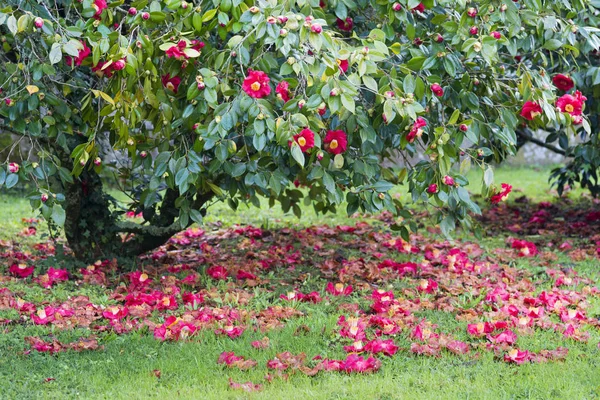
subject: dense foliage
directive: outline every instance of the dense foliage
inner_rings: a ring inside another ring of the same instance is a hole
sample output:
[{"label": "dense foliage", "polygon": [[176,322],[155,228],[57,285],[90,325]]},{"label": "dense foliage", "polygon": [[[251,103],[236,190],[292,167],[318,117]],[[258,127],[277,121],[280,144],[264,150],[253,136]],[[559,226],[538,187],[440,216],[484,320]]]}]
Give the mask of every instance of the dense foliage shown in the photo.
[{"label": "dense foliage", "polygon": [[[348,212],[389,210],[406,217],[399,228],[405,237],[415,225],[401,203],[386,192],[397,182],[409,185],[414,201],[428,201],[440,210],[438,221],[446,234],[459,222],[470,227],[468,213],[480,210],[469,197],[463,172],[472,167],[483,168],[483,196],[502,201],[510,188],[495,188],[489,160],[503,160],[532,129],[549,128],[548,144],[556,140],[564,152],[575,156],[572,166],[556,173],[563,184],[579,181],[598,192],[599,135],[585,114],[586,96],[593,110],[600,77],[596,50],[600,47],[598,1],[414,1],[318,0],[266,1],[218,0],[186,2],[180,0],[154,1],[57,0],[53,1],[4,1],[0,14],[2,45],[0,74],[2,133],[16,135],[18,145],[27,145],[27,159],[0,168],[0,184],[11,188],[20,180],[32,180],[37,188],[30,201],[47,218],[62,226],[77,255],[88,258],[122,245],[119,233],[134,234],[122,251],[133,254],[153,248],[193,222],[201,222],[203,211],[211,201],[226,199],[234,210],[242,201],[258,205],[262,197],[300,215],[299,202],[311,201],[318,212],[327,212],[346,201]],[[116,209],[101,185],[109,177],[132,199],[132,210],[143,215],[144,224],[119,221],[123,210]],[[417,153],[426,156],[413,166],[409,159]]]}]

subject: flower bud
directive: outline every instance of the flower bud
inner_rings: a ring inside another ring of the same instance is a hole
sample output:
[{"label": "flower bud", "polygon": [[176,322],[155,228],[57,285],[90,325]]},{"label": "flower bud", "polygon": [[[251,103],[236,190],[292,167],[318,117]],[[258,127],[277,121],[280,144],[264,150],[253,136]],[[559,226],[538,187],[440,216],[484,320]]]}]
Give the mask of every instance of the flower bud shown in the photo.
[{"label": "flower bud", "polygon": [[93,165],[100,166],[102,163],[102,161],[100,157],[96,157],[93,162],[95,164]]},{"label": "flower bud", "polygon": [[148,20],[150,18],[150,14],[148,12],[144,12],[143,14],[142,12],[142,19],[144,20]]},{"label": "flower bud", "polygon": [[134,7],[130,7],[128,11],[128,14],[132,16],[135,16],[137,13],[137,9]]},{"label": "flower bud", "polygon": [[43,203],[48,202],[46,201],[50,198],[49,197],[46,193],[42,193],[44,194],[41,194],[40,199]]},{"label": "flower bud", "polygon": [[36,28],[40,29],[42,28],[44,24],[44,20],[42,18],[38,17],[36,17],[34,21],[34,24]]}]

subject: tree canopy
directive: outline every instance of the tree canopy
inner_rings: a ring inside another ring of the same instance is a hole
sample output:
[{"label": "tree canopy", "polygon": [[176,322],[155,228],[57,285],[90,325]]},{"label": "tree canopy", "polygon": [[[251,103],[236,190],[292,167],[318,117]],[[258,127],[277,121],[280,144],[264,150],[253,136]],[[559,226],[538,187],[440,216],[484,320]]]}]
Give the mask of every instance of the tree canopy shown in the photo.
[{"label": "tree canopy", "polygon": [[[471,168],[483,169],[482,195],[495,203],[507,197],[511,186],[494,184],[491,161],[502,161],[537,129],[546,129],[549,135],[543,144],[572,157],[570,164],[554,172],[559,186],[579,182],[597,195],[600,191],[597,176],[600,164],[597,119],[599,91],[600,1],[459,1],[318,0],[262,1],[222,0],[186,1],[25,0],[1,2],[0,23],[2,45],[0,75],[0,131],[18,138],[13,147],[27,143],[28,151],[20,162],[8,160],[0,169],[0,184],[9,188],[26,179],[34,184],[30,202],[47,218],[63,228],[78,257],[95,257],[116,243],[127,253],[136,254],[163,243],[176,232],[200,220],[210,201],[226,200],[234,210],[244,201],[258,206],[262,197],[300,215],[300,201],[312,202],[316,211],[326,213],[345,203],[348,213],[390,211],[404,218],[398,227],[404,236],[417,227],[402,203],[387,192],[398,182],[409,186],[413,202],[426,201],[439,209],[438,222],[446,235],[459,223],[470,227],[469,213],[480,211],[467,192],[464,172]],[[144,223],[125,222],[102,185],[108,178],[131,198],[132,210],[143,215]],[[412,164],[409,159],[419,153],[425,160]],[[135,235],[123,244],[120,233]]]}]

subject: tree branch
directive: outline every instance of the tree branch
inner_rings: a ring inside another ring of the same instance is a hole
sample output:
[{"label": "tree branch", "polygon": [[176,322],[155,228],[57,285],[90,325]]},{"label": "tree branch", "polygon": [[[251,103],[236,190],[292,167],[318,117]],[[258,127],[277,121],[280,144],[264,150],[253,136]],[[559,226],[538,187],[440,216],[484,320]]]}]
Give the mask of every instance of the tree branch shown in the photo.
[{"label": "tree branch", "polygon": [[516,133],[518,135],[527,141],[528,141],[542,147],[547,149],[557,154],[561,155],[566,156],[566,152],[563,150],[559,148],[553,146],[538,139],[527,133],[527,130],[517,130]]}]

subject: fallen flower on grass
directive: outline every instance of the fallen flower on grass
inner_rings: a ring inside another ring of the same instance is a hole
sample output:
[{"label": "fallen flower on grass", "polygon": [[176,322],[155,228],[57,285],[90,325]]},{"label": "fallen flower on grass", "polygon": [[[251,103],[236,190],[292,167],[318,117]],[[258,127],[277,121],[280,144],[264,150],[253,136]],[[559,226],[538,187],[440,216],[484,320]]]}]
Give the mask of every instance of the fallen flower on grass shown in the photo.
[{"label": "fallen flower on grass", "polygon": [[348,296],[353,292],[353,288],[351,285],[347,285],[347,286],[342,283],[336,283],[335,285],[331,282],[329,282],[326,287],[326,291],[331,294],[335,296]]},{"label": "fallen flower on grass", "polygon": [[245,383],[238,383],[233,381],[232,378],[229,378],[229,385],[232,389],[241,390],[248,392],[252,392],[261,391],[263,390],[263,385],[261,384],[255,384],[249,381]]},{"label": "fallen flower on grass", "polygon": [[533,354],[526,350],[511,349],[509,352],[504,355],[504,362],[515,363],[519,365],[531,360]]}]

